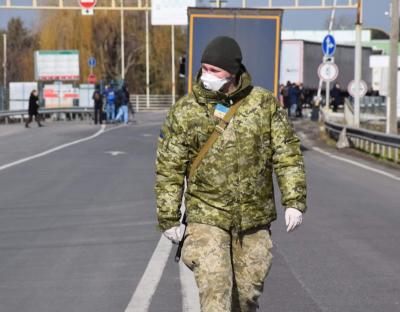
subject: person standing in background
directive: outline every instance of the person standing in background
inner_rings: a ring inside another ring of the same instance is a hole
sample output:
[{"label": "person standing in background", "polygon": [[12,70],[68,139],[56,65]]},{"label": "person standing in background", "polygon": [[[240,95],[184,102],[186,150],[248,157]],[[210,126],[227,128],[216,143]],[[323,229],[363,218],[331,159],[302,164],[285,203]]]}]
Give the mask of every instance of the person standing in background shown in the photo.
[{"label": "person standing in background", "polygon": [[115,117],[115,92],[112,86],[108,86],[106,90],[106,106],[107,118],[107,122],[111,122],[114,121]]},{"label": "person standing in background", "polygon": [[25,128],[29,128],[29,124],[33,121],[33,116],[35,116],[35,120],[37,123],[39,127],[40,127],[44,126],[40,123],[40,118],[38,110],[39,109],[39,105],[38,103],[39,99],[38,95],[37,90],[32,90],[31,94],[30,94],[28,111],[29,117],[25,124]]},{"label": "person standing in background", "polygon": [[298,86],[298,101],[296,113],[296,117],[298,117],[302,118],[303,116],[303,108],[305,101],[305,91],[302,83],[301,82]]},{"label": "person standing in background", "polygon": [[94,123],[97,124],[102,124],[103,103],[103,97],[100,92],[98,88],[99,87],[97,87],[93,94],[92,98],[94,102]]},{"label": "person standing in background", "polygon": [[115,117],[116,121],[120,121],[122,117],[122,121],[126,124],[127,124],[129,120],[128,115],[129,95],[129,93],[125,85],[124,84],[118,94],[120,105],[117,116]]},{"label": "person standing in background", "polygon": [[289,93],[289,100],[290,102],[288,112],[289,117],[294,117],[296,116],[297,106],[299,95],[299,90],[296,84],[294,83],[290,86]]},{"label": "person standing in background", "polygon": [[337,82],[332,89],[330,94],[333,100],[333,112],[337,112],[338,108],[341,103],[341,95],[340,86]]}]

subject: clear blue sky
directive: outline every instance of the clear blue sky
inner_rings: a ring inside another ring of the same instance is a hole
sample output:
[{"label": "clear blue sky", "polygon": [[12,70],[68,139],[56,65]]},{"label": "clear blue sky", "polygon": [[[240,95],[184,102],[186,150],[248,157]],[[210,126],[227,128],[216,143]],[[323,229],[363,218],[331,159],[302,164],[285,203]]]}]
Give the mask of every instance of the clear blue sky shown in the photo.
[{"label": "clear blue sky", "polygon": [[[330,11],[286,11],[284,14],[283,25],[283,29],[295,30],[324,29],[326,22],[330,15]],[[364,28],[372,27],[381,29],[387,31],[390,29],[390,21],[389,17],[385,15],[385,11],[389,11],[389,6],[390,0],[364,0]],[[33,11],[9,10],[0,9],[0,28],[5,28],[9,19],[13,17],[21,17],[25,22],[28,27],[33,27],[37,22],[38,15]],[[355,10],[339,10],[337,14],[338,19],[343,14],[346,18],[355,20]],[[267,0],[247,0],[248,6],[261,6],[267,2]],[[241,6],[241,0],[227,0],[226,6]],[[320,0],[300,0],[301,3],[311,4],[320,3]],[[294,0],[274,0],[274,2],[286,5]],[[209,4],[209,0],[197,0],[199,5]],[[28,0],[13,0],[17,3],[25,2]],[[345,2],[348,0],[338,0],[338,3]],[[4,3],[5,0],[0,0],[0,3]],[[328,3],[333,0],[327,0]]]}]

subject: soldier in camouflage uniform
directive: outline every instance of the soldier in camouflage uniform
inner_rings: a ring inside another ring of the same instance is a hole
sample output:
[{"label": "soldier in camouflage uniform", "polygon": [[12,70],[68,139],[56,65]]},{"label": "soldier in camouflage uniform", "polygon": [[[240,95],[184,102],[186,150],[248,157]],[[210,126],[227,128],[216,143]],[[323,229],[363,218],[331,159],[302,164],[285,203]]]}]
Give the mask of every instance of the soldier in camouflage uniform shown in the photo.
[{"label": "soldier in camouflage uniform", "polygon": [[[306,185],[304,167],[299,141],[284,110],[271,92],[259,87],[253,87],[250,76],[243,65],[241,51],[236,41],[228,37],[217,37],[206,48],[202,57],[202,67],[192,91],[177,102],[170,110],[161,131],[157,149],[156,181],[157,210],[159,225],[165,236],[175,242],[180,240],[181,200],[184,193],[188,226],[185,233],[182,260],[194,273],[199,292],[202,312],[257,311],[257,301],[262,292],[264,280],[268,273],[272,259],[269,226],[276,218],[272,174],[274,170],[282,195],[282,204],[285,208],[285,216],[288,233],[302,222],[302,214],[306,209]],[[205,156],[184,192],[184,182],[194,160],[218,123],[218,103],[228,108],[239,101],[243,101],[226,128]]]}]

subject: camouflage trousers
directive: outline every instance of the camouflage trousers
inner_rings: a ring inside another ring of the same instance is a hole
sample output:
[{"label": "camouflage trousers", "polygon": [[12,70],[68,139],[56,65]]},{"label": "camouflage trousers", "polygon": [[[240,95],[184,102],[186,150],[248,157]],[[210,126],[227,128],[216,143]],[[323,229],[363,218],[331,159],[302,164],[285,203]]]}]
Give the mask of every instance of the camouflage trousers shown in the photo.
[{"label": "camouflage trousers", "polygon": [[258,309],[258,299],[263,290],[264,281],[269,271],[272,260],[271,248],[272,242],[269,232],[266,228],[247,231],[238,235],[213,226],[195,223],[190,223],[187,228],[182,253],[182,261],[194,272],[195,278],[199,291],[201,308],[201,312],[252,312]]}]

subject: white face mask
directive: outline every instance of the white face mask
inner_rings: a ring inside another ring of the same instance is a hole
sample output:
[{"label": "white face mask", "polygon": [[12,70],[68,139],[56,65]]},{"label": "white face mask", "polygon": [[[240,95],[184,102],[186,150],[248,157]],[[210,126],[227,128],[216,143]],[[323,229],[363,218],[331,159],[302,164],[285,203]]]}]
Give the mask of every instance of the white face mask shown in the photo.
[{"label": "white face mask", "polygon": [[224,85],[230,81],[230,78],[219,78],[209,73],[203,73],[200,78],[202,82],[204,87],[209,90],[213,91],[217,91],[221,89]]}]

